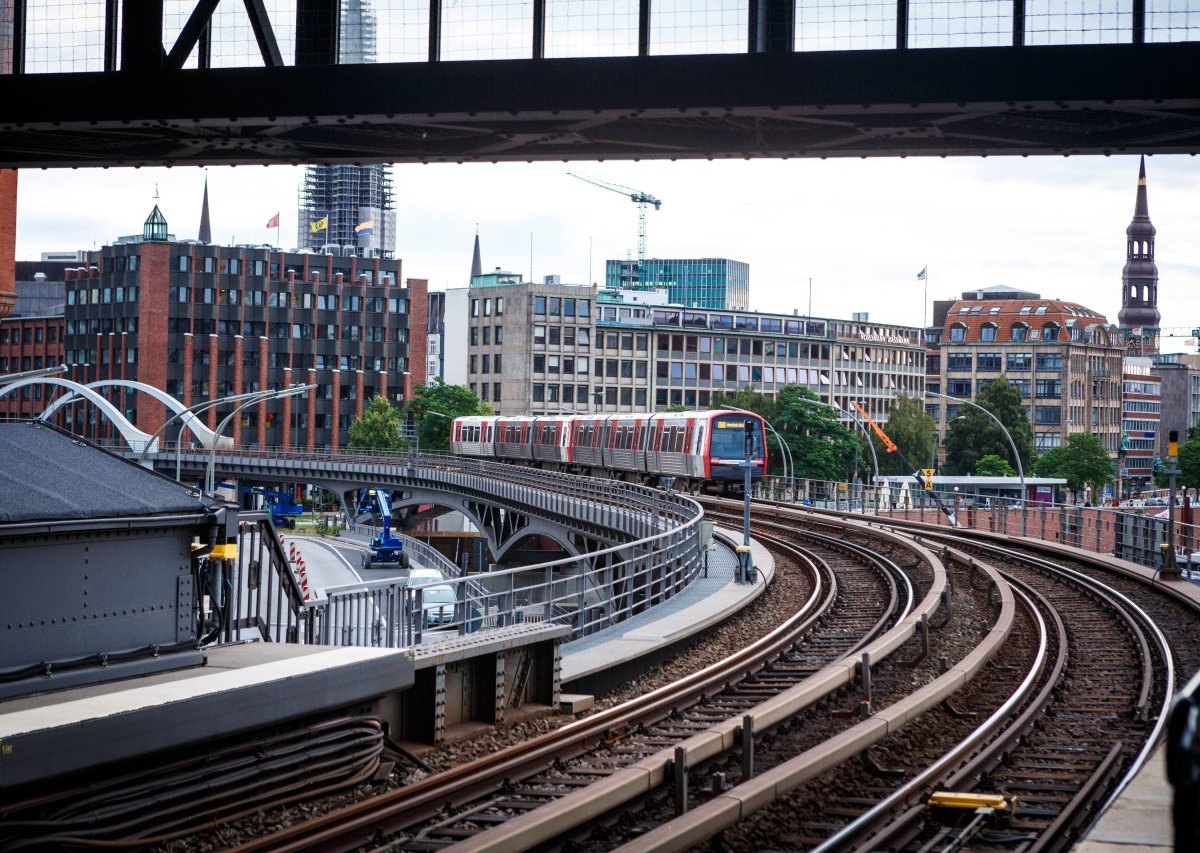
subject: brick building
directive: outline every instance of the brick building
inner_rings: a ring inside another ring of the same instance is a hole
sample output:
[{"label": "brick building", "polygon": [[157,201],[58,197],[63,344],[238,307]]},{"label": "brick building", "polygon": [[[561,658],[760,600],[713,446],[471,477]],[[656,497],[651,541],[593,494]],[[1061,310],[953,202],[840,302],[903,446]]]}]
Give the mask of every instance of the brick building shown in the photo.
[{"label": "brick building", "polygon": [[[64,297],[63,277],[67,264],[55,261],[18,261],[14,266],[16,299],[9,316],[0,320],[0,375],[58,366],[63,361]],[[30,418],[39,415],[53,395],[53,390],[41,385],[20,388],[0,397],[0,420]]]},{"label": "brick building", "polygon": [[[938,348],[926,358],[928,390],[973,401],[981,388],[1001,377],[1016,386],[1027,406],[1037,453],[1063,445],[1069,433],[1093,433],[1114,457],[1120,446],[1123,341],[1119,330],[1102,315],[1077,303],[1039,298],[1038,294],[1002,287],[993,287],[963,293],[960,300],[935,302],[933,339]],[[944,439],[949,421],[959,414],[956,403],[930,401],[926,406]]]},{"label": "brick building", "polygon": [[[118,378],[138,380],[162,389],[187,405],[248,392],[306,384],[318,386],[305,396],[269,402],[246,409],[233,427],[234,442],[246,445],[316,448],[345,446],[349,425],[376,393],[398,404],[411,392],[410,376],[424,377],[427,282],[410,279],[401,287],[399,260],[301,252],[282,252],[268,246],[220,246],[169,238],[165,220],[156,205],[140,236],[124,238],[89,255],[89,266],[68,271],[65,284],[64,358],[71,368],[68,378],[81,382]],[[141,429],[152,433],[163,421],[163,406],[130,390],[114,388],[108,398]],[[82,405],[83,415],[67,410],[64,425],[88,433],[110,434]],[[203,418],[214,428],[226,410],[213,408]]]}]

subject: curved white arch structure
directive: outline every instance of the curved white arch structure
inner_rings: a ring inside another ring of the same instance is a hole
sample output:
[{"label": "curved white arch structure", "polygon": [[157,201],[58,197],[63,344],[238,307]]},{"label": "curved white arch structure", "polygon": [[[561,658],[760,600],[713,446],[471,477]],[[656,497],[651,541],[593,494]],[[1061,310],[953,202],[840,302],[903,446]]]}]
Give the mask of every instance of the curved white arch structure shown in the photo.
[{"label": "curved white arch structure", "polygon": [[[138,429],[131,423],[106,399],[87,386],[72,381],[47,376],[19,380],[0,387],[0,396],[4,396],[11,392],[26,386],[40,384],[50,384],[66,388],[75,394],[84,398],[95,405],[111,420],[133,451],[141,452],[151,440],[152,436]],[[157,450],[157,440],[151,446],[151,450]]]},{"label": "curved white arch structure", "polygon": [[[212,450],[216,437],[215,433],[207,427],[179,401],[159,388],[135,380],[107,379],[88,383],[85,387],[95,389],[106,387],[122,387],[134,389],[145,393],[162,403],[179,417],[180,421],[195,435],[205,450]],[[40,414],[39,419],[46,420],[60,408],[73,401],[78,396],[72,392],[54,401]],[[218,447],[224,449],[233,447],[233,439],[227,435],[216,441]]]}]

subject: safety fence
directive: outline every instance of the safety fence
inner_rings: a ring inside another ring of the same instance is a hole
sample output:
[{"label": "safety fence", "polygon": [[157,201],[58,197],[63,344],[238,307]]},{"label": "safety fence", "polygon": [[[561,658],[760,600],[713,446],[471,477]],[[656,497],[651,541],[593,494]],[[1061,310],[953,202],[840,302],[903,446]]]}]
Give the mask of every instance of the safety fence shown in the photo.
[{"label": "safety fence", "polygon": [[[399,578],[328,588],[316,594],[290,559],[266,512],[243,513],[237,560],[212,561],[203,570],[220,579],[209,587],[222,591],[209,602],[210,618],[224,620],[223,641],[259,640],[400,647],[419,643],[430,632],[463,634],[526,621],[551,621],[570,626],[577,637],[608,627],[679,594],[704,571],[699,529],[703,511],[690,497],[626,483],[591,479],[517,466],[481,465],[478,460],[438,457],[398,461],[378,454],[290,454],[286,459],[259,451],[235,454],[244,464],[273,467],[282,479],[295,478],[302,468],[309,476],[335,476],[422,484],[463,493],[484,495],[529,512],[544,512],[612,532],[619,543],[579,555],[529,566],[462,576],[449,575],[440,584],[412,587]],[[232,463],[227,452],[221,456],[226,471]],[[412,539],[414,550],[429,547]]]}]

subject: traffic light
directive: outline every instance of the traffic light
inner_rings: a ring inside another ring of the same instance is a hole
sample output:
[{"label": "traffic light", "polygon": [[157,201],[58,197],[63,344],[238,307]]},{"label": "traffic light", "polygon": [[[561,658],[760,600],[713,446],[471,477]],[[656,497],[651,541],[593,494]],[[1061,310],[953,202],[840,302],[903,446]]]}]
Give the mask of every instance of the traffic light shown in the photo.
[{"label": "traffic light", "polygon": [[1168,433],[1168,457],[1174,459],[1178,457],[1178,431],[1174,430],[1170,430]]}]

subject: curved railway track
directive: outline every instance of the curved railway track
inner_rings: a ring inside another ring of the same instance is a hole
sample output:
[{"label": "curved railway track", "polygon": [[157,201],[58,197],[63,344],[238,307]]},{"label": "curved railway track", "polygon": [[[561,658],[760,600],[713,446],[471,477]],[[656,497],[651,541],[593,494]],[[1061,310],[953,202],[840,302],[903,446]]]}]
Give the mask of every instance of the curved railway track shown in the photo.
[{"label": "curved railway track", "polygon": [[[370,801],[355,814],[344,812],[243,845],[242,850],[323,848],[352,849],[368,838],[392,837],[391,849],[437,849],[491,827],[486,836],[503,845],[503,833],[495,827],[536,809],[542,815],[557,800],[586,785],[596,803],[605,801],[594,792],[640,763],[645,764],[681,742],[724,725],[715,747],[723,751],[735,746],[747,710],[792,692],[822,667],[849,657],[906,621],[911,635],[914,603],[910,584],[898,567],[858,546],[832,541],[806,552],[784,544],[795,560],[811,567],[813,592],[785,625],[737,655],[666,688],[568,725],[548,735]],[[848,682],[856,664],[845,665],[839,677]],[[836,688],[839,678],[831,677],[828,689]],[[531,836],[519,829],[526,844]],[[662,774],[661,760],[653,776]]]},{"label": "curved railway track", "polygon": [[[726,850],[796,850],[1063,849],[1121,789],[1159,740],[1167,704],[1179,684],[1200,667],[1200,617],[1185,598],[1172,597],[1113,560],[1068,548],[886,519],[758,505],[754,534],[806,575],[793,615],[766,637],[675,683],[482,758],[235,847],[240,851],[322,849],[453,850],[683,850],[713,843]],[[925,807],[929,794],[938,789],[1000,794],[1009,806],[987,818]],[[729,513],[740,527],[733,501],[708,501],[709,514]]]}]

